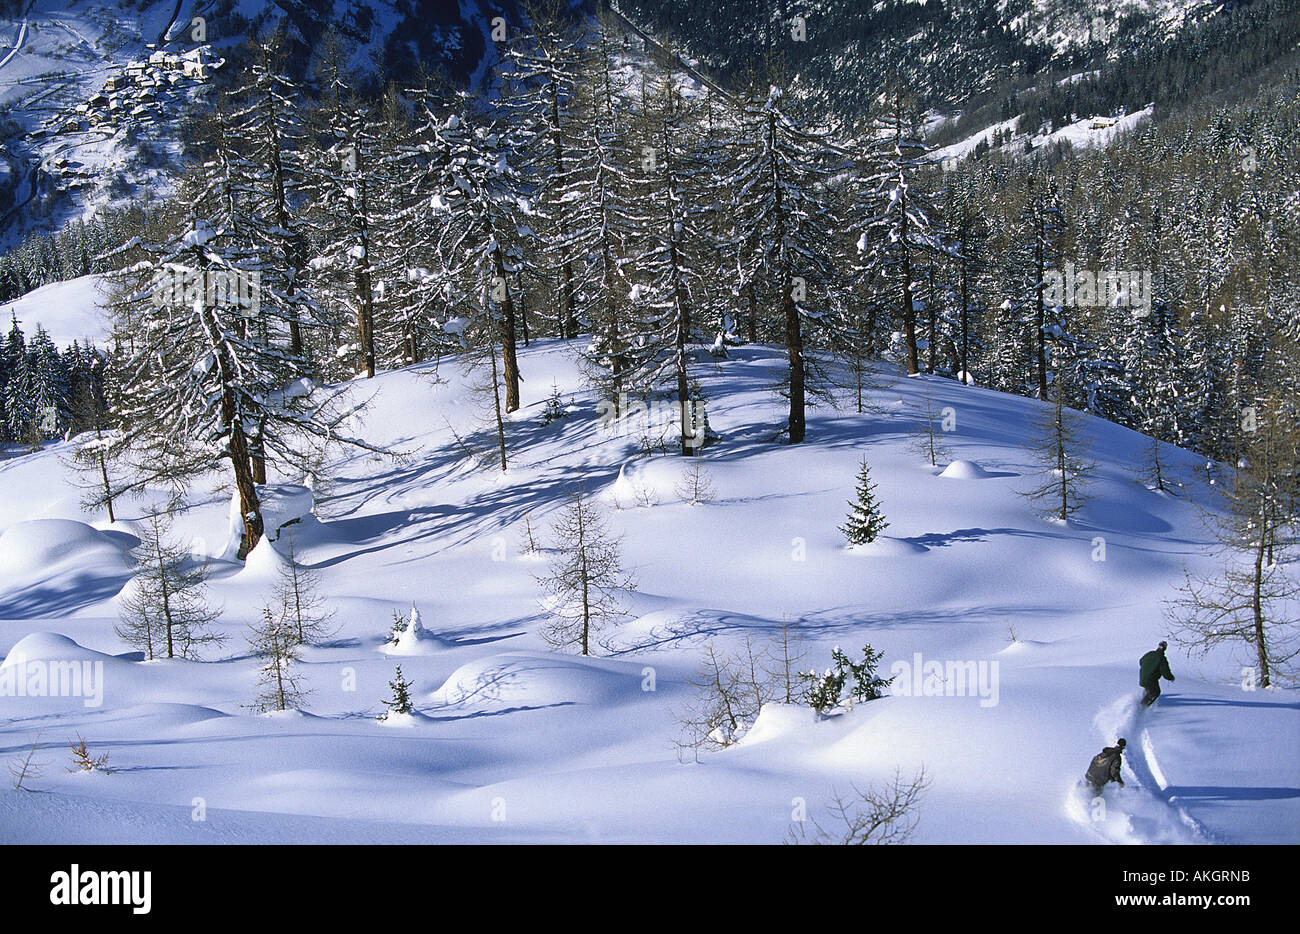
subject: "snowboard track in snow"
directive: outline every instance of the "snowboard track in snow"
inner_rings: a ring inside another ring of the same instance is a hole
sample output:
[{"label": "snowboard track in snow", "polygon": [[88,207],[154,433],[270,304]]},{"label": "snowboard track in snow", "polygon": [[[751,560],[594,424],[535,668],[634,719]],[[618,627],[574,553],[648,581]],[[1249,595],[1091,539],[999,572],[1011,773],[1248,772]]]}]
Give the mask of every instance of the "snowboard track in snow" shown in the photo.
[{"label": "snowboard track in snow", "polygon": [[1107,802],[1098,815],[1091,805],[1095,799],[1082,780],[1071,790],[1066,809],[1075,819],[1086,824],[1093,833],[1112,843],[1143,844],[1195,844],[1222,843],[1208,829],[1185,809],[1175,796],[1168,793],[1169,783],[1159,765],[1150,732],[1145,725],[1147,711],[1142,708],[1136,694],[1126,694],[1099,710],[1094,722],[1105,745],[1112,745],[1121,735],[1128,739],[1123,760],[1127,777],[1125,786],[1107,785],[1101,797]]}]

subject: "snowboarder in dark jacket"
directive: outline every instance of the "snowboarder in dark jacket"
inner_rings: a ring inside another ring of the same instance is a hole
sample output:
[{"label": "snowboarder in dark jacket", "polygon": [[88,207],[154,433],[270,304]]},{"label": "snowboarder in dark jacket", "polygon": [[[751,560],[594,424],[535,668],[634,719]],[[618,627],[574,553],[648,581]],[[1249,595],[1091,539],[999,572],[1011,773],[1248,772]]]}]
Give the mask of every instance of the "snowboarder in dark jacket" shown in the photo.
[{"label": "snowboarder in dark jacket", "polygon": [[1141,702],[1145,706],[1151,706],[1160,695],[1159,679],[1163,678],[1172,682],[1175,680],[1170,668],[1165,653],[1168,644],[1162,640],[1157,649],[1143,655],[1140,660],[1140,671],[1139,684],[1146,690]]},{"label": "snowboarder in dark jacket", "polygon": [[1091,787],[1094,793],[1100,795],[1105,785],[1112,781],[1117,782],[1121,787],[1125,786],[1121,776],[1122,754],[1127,741],[1120,737],[1114,747],[1104,747],[1102,751],[1093,758],[1085,775],[1085,780]]}]

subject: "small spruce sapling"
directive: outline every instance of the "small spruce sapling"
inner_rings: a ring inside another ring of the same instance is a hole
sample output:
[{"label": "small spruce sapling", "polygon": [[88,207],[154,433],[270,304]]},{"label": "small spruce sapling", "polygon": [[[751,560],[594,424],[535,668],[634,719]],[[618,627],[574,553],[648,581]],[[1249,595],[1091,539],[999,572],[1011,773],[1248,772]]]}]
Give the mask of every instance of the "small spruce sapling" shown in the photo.
[{"label": "small spruce sapling", "polygon": [[413,683],[404,679],[402,674],[400,665],[397,665],[395,673],[395,679],[389,682],[389,686],[392,692],[392,699],[383,701],[387,709],[378,719],[385,720],[392,714],[408,715],[414,711],[410,694]]},{"label": "small spruce sapling", "polygon": [[548,425],[568,415],[566,411],[557,386],[553,383],[551,393],[545,403],[541,418],[543,425]]},{"label": "small spruce sapling", "polygon": [[889,524],[883,516],[880,504],[875,495],[875,484],[871,481],[869,467],[864,456],[858,476],[855,501],[850,502],[851,510],[845,525],[840,528],[850,543],[856,545],[872,542]]}]

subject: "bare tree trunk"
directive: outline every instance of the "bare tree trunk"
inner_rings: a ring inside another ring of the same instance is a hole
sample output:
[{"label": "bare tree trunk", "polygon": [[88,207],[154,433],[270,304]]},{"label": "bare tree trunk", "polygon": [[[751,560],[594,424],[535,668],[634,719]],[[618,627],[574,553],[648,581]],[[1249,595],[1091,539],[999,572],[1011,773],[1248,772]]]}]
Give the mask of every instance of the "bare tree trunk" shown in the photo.
[{"label": "bare tree trunk", "polygon": [[[1044,289],[1045,267],[1044,246],[1042,241],[1043,233],[1038,239],[1035,256],[1035,272],[1037,279],[1035,290],[1036,309],[1035,313],[1036,327],[1036,370],[1038,399],[1048,399],[1046,372],[1045,319]],[[1040,225],[1044,223],[1040,218]]]},{"label": "bare tree trunk", "polygon": [[[104,450],[101,444],[97,452],[97,458],[105,494],[105,502],[110,523],[115,522],[112,490],[107,468]],[[102,432],[97,424],[96,429],[96,440],[102,442]]]},{"label": "bare tree trunk", "polygon": [[932,258],[927,265],[927,292],[926,301],[928,336],[927,361],[926,372],[930,374],[934,373],[937,349],[937,327],[935,301],[934,276],[934,262]]},{"label": "bare tree trunk", "polygon": [[791,445],[804,441],[806,427],[805,404],[805,390],[802,336],[798,311],[791,290],[792,285],[787,274],[783,289],[784,306],[786,321],[787,343],[790,374],[790,404],[788,425]]},{"label": "bare tree trunk", "polygon": [[504,262],[499,245],[493,253],[494,268],[505,292],[504,300],[502,304],[503,316],[502,320],[503,374],[505,386],[505,411],[509,413],[518,410],[520,406],[519,376],[516,352],[516,325],[513,298],[509,288]]},{"label": "bare tree trunk", "polygon": [[[904,241],[902,266],[903,284],[903,318],[908,376],[917,375],[919,371],[918,353],[916,338],[915,313],[911,283],[911,265],[909,252]],[[906,233],[906,219],[904,219],[904,236]]]},{"label": "bare tree trunk", "polygon": [[1258,543],[1254,559],[1252,583],[1252,610],[1256,653],[1261,675],[1261,685],[1266,688],[1270,686],[1270,670],[1264,626],[1264,618],[1262,602],[1262,593],[1264,566],[1264,556],[1269,528],[1265,509],[1261,508],[1261,513]]},{"label": "bare tree trunk", "polygon": [[756,294],[752,282],[746,288],[748,303],[747,330],[747,337],[750,344],[756,343],[758,339],[757,334],[757,324],[758,314]]},{"label": "bare tree trunk", "polygon": [[261,485],[267,483],[267,477],[265,453],[262,437],[265,430],[266,418],[259,418],[257,433],[254,441],[250,446],[250,464],[254,483]]},{"label": "bare tree trunk", "polygon": [[[578,337],[578,328],[574,310],[572,265],[566,251],[565,256],[561,264],[560,301],[559,316],[560,334],[563,338],[570,339]],[[559,125],[559,90],[556,83],[552,82],[550,88],[550,103],[553,138],[553,148],[554,170],[558,175],[564,171],[564,154]],[[561,216],[559,227],[561,239],[567,237],[566,224]]]},{"label": "bare tree trunk", "polygon": [[969,385],[969,363],[968,359],[969,347],[969,279],[968,260],[965,252],[967,240],[963,230],[962,243],[961,270],[961,381],[963,385]]},{"label": "bare tree trunk", "polygon": [[519,297],[519,315],[521,327],[521,332],[523,344],[526,347],[530,346],[530,338],[525,294],[523,284],[523,276],[521,271],[518,275],[518,286],[516,293]]},{"label": "bare tree trunk", "polygon": [[174,658],[173,624],[166,568],[167,560],[162,551],[161,536],[155,541],[156,547],[155,552],[159,570],[159,595],[165,624],[167,652],[167,658]]},{"label": "bare tree trunk", "polygon": [[368,267],[357,271],[355,279],[358,302],[357,333],[360,350],[362,368],[367,378],[374,378],[376,370],[376,359],[373,334],[373,297],[371,293],[371,283],[369,271]]},{"label": "bare tree trunk", "polygon": [[501,468],[504,473],[507,469],[506,447],[500,389],[500,384],[495,356],[495,343],[491,336],[491,327],[489,322],[489,355],[491,371],[492,391],[498,438]]},{"label": "bare tree trunk", "polygon": [[229,451],[235,475],[237,489],[240,500],[241,517],[244,525],[244,533],[238,556],[243,561],[257,544],[263,532],[263,521],[260,511],[260,505],[256,491],[256,485],[250,463],[247,441],[241,426],[237,422],[232,426],[229,446]]}]

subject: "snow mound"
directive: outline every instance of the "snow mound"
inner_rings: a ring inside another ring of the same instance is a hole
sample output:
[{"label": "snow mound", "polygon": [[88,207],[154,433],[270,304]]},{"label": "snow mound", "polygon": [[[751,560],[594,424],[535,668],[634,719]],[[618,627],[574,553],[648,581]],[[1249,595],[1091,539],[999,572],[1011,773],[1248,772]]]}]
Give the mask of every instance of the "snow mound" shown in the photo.
[{"label": "snow mound", "polygon": [[[314,498],[311,490],[304,486],[293,484],[267,484],[258,487],[257,493],[262,515],[265,540],[278,541],[287,529],[296,530],[316,521],[313,512]],[[237,490],[231,495],[227,544],[221,555],[221,560],[235,560],[244,534],[243,520],[241,515],[239,494]]]},{"label": "snow mound", "polygon": [[960,459],[951,461],[938,476],[952,479],[967,480],[987,478],[989,474],[982,466],[973,461]]},{"label": "snow mound", "polygon": [[308,519],[313,518],[314,498],[312,491],[305,486],[293,484],[270,484],[259,487],[258,492],[267,537],[278,541],[286,528],[292,528]]},{"label": "snow mound", "polygon": [[247,557],[244,566],[238,573],[240,580],[275,580],[283,568],[287,567],[287,559],[276,550],[268,536],[263,536]]},{"label": "snow mound", "polygon": [[429,718],[422,715],[417,712],[401,713],[390,711],[376,721],[381,726],[395,728],[411,728],[424,723],[429,722]]},{"label": "snow mound", "polygon": [[763,704],[758,716],[743,738],[745,746],[780,738],[811,726],[815,721],[813,711],[807,706],[777,703]]},{"label": "snow mound", "polygon": [[618,508],[634,504],[637,487],[635,467],[629,476],[628,463],[620,465],[618,477],[609,485],[602,499]]},{"label": "snow mound", "polygon": [[59,633],[47,632],[36,632],[24,636],[9,651],[0,667],[26,664],[36,661],[104,661],[116,663],[122,661],[116,657],[85,648],[70,638]]},{"label": "snow mound", "polygon": [[29,577],[35,572],[48,572],[56,566],[74,560],[80,565],[110,563],[125,570],[128,545],[120,536],[109,535],[85,523],[69,519],[36,519],[13,523],[0,536],[0,577]]},{"label": "snow mound", "polygon": [[903,557],[928,552],[925,546],[905,540],[886,536],[880,536],[870,543],[851,545],[846,549],[850,554],[879,557]]},{"label": "snow mound", "polygon": [[153,727],[172,727],[202,723],[209,721],[228,719],[231,715],[212,707],[196,704],[163,701],[135,704],[115,710],[114,715],[118,721],[136,719],[150,721]]},{"label": "snow mound", "polygon": [[622,464],[619,476],[609,489],[608,498],[613,504],[621,508],[653,505],[675,501],[678,497],[675,491],[681,476],[682,467],[667,458],[645,459],[639,458]]},{"label": "snow mound", "polygon": [[406,656],[433,654],[445,646],[443,641],[423,627],[418,609],[412,605],[410,616],[403,620],[403,628],[380,648],[387,655]]},{"label": "snow mound", "polygon": [[627,666],[570,656],[559,656],[542,653],[509,653],[496,655],[470,662],[457,669],[429,698],[435,703],[444,706],[468,705],[501,708],[536,708],[575,704],[600,705],[641,695],[641,666]]}]

